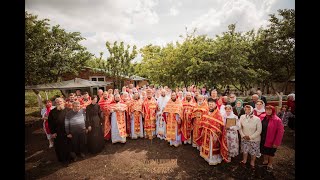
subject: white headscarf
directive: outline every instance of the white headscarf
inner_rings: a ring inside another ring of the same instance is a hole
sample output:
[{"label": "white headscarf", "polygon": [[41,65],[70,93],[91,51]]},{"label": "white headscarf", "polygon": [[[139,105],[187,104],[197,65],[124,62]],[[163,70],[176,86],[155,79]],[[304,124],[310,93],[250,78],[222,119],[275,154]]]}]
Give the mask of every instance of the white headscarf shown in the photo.
[{"label": "white headscarf", "polygon": [[296,94],[292,93],[287,96],[287,97],[291,96],[293,99],[294,102],[295,100],[295,95]]},{"label": "white headscarf", "polygon": [[[264,112],[265,112],[265,104],[261,99],[262,107],[259,111],[257,108],[257,107],[256,105],[254,109],[257,113],[261,113],[260,114]],[[260,101],[259,100],[259,102],[260,102]]]},{"label": "white headscarf", "polygon": [[238,116],[235,115],[233,111],[233,109],[231,105],[226,105],[224,109],[226,109],[228,106],[231,110],[230,115],[227,115],[227,114],[226,110],[224,114],[223,113],[223,117],[224,125],[226,123],[226,119],[229,118],[234,118],[238,119]]},{"label": "white headscarf", "polygon": [[250,107],[250,111],[249,115],[245,114],[246,119],[251,118],[253,114],[253,107],[249,105]]}]

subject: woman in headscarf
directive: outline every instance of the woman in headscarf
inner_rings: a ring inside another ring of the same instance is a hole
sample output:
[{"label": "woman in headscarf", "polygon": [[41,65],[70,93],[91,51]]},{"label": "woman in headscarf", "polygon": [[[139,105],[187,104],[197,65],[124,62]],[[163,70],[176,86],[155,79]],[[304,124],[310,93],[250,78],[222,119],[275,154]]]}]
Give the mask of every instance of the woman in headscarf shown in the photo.
[{"label": "woman in headscarf", "polygon": [[226,124],[228,120],[235,119],[236,124],[232,126],[226,128],[226,137],[227,141],[228,151],[228,162],[231,162],[231,158],[237,156],[239,153],[239,144],[238,131],[240,128],[240,123],[237,115],[234,114],[232,110],[232,106],[230,105],[226,105],[225,108],[225,116],[224,114],[223,119],[225,126],[225,128],[227,124]]},{"label": "woman in headscarf", "polygon": [[246,164],[247,160],[248,152],[251,156],[251,160],[250,165],[251,165],[251,169],[255,169],[255,161],[256,157],[260,157],[260,142],[261,138],[260,136],[262,128],[261,120],[257,117],[258,116],[253,115],[253,110],[252,106],[248,105],[246,105],[244,109],[245,109],[245,114],[240,117],[240,130],[239,130],[241,137],[241,152],[243,152],[243,160],[239,163],[244,166]]},{"label": "woman in headscarf", "polygon": [[233,108],[233,113],[238,116],[239,119],[241,115],[245,114],[245,112],[243,106],[243,101],[241,99],[237,99],[235,102],[235,106]]},{"label": "woman in headscarf", "polygon": [[263,101],[261,100],[257,100],[257,101],[255,105],[254,112],[253,112],[255,116],[259,117],[261,121],[263,120],[266,115],[265,110],[265,105]]},{"label": "woman in headscarf", "polygon": [[267,165],[267,170],[272,170],[273,168],[272,164],[273,162],[273,158],[277,149],[277,148],[281,143],[283,137],[284,131],[284,127],[280,118],[276,115],[275,108],[272,106],[268,105],[266,108],[266,115],[264,119],[262,121],[262,127],[261,138],[260,151],[263,155],[264,158],[263,165]]}]

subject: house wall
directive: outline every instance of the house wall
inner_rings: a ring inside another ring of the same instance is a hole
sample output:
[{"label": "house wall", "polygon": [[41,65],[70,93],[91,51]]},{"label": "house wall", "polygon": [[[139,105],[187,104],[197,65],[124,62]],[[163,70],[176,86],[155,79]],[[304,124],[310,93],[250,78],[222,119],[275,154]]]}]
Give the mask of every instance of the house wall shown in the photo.
[{"label": "house wall", "polygon": [[137,81],[137,85],[140,87],[144,87],[142,86],[147,85],[149,84],[148,81],[144,80],[140,81]]},{"label": "house wall", "polygon": [[[96,72],[89,68],[84,68],[84,70],[80,71],[78,75],[70,74],[65,74],[62,76],[62,80],[70,80],[76,78],[80,78],[90,80],[89,78],[92,76],[104,76],[106,82],[113,82],[114,78],[107,76],[102,72]],[[144,80],[142,81],[137,81],[137,85],[140,87],[141,87],[148,84],[148,81]],[[127,86],[132,83],[133,85],[134,83],[134,81],[132,80],[126,80],[123,82],[124,86]],[[106,85],[105,90],[111,89],[109,88],[113,89],[113,84],[111,84],[107,86]]]}]

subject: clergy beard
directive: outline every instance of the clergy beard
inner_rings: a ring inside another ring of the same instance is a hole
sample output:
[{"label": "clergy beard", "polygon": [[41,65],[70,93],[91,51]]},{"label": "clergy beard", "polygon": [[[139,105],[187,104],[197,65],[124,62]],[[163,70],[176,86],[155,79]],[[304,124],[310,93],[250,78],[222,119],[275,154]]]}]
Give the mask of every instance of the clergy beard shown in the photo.
[{"label": "clergy beard", "polygon": [[118,101],[120,100],[115,100],[116,103],[120,102]]},{"label": "clergy beard", "polygon": [[57,110],[61,110],[65,109],[65,106],[63,105],[58,105],[56,106]]},{"label": "clergy beard", "polygon": [[104,100],[106,100],[108,99],[104,97]]},{"label": "clergy beard", "polygon": [[186,98],[189,103],[191,99],[192,98]]},{"label": "clergy beard", "polygon": [[165,95],[160,95],[163,97],[165,97]]},{"label": "clergy beard", "polygon": [[148,100],[151,100],[151,96],[150,99],[148,96]]},{"label": "clergy beard", "polygon": [[209,109],[209,112],[213,112],[215,110],[213,109]]},{"label": "clergy beard", "polygon": [[170,99],[174,102],[177,100],[175,99]]},{"label": "clergy beard", "polygon": [[199,103],[201,102],[198,102],[198,105],[202,105],[203,102]]}]

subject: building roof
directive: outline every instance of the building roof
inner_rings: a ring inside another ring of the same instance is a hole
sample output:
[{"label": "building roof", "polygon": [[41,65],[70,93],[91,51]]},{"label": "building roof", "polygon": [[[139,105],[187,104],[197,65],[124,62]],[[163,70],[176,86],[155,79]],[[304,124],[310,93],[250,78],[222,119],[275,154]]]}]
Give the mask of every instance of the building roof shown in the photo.
[{"label": "building roof", "polygon": [[[98,71],[106,73],[111,73],[107,70],[99,68],[95,68],[87,66],[86,66],[83,68],[93,69],[91,70]],[[125,75],[121,75],[120,73],[120,77],[128,79],[130,79],[130,77]]]},{"label": "building roof", "polygon": [[106,86],[112,83],[112,82],[93,81],[83,79],[79,78],[76,78],[71,80],[53,83],[44,84],[29,86],[25,86],[25,89],[28,90],[34,89],[37,90],[44,90],[61,89],[71,89],[80,88],[93,87],[97,87]]},{"label": "building roof", "polygon": [[134,75],[129,78],[135,81],[146,80],[148,80],[148,79],[135,75]]},{"label": "building roof", "polygon": [[[124,78],[129,79],[136,81],[144,80],[148,80],[149,79],[145,78],[135,75],[129,76],[131,77],[124,75],[119,75]],[[90,66],[86,66],[83,68],[86,68],[102,72],[109,73],[107,70],[98,68],[88,67]]]}]

